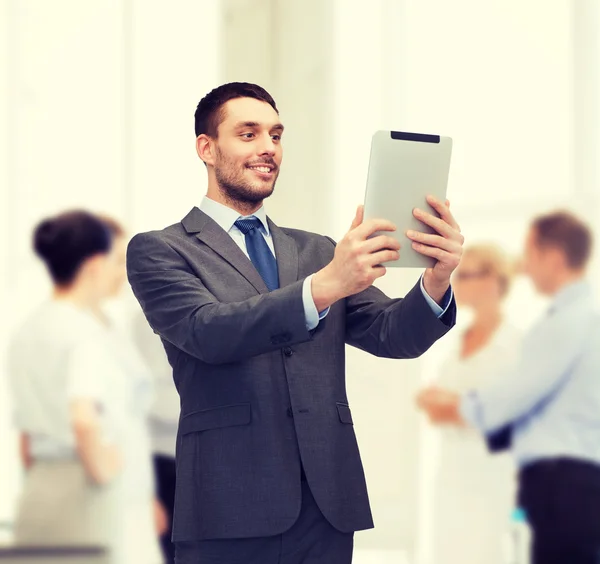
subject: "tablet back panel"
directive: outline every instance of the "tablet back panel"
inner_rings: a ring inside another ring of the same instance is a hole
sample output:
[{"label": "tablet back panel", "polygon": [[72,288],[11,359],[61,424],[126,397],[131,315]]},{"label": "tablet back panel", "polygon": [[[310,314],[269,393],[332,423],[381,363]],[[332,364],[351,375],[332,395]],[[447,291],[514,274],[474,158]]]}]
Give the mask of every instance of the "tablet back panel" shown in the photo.
[{"label": "tablet back panel", "polygon": [[428,193],[444,201],[446,196],[452,146],[452,139],[448,137],[380,130],[373,135],[371,149],[365,200],[365,219],[380,218],[392,221],[397,227],[397,231],[391,235],[401,243],[400,260],[384,263],[388,267],[415,267],[424,268],[432,266],[435,261],[418,253],[412,249],[411,242],[404,233],[409,229],[431,233],[435,231],[412,216],[412,210],[416,207],[435,213],[425,200]]}]

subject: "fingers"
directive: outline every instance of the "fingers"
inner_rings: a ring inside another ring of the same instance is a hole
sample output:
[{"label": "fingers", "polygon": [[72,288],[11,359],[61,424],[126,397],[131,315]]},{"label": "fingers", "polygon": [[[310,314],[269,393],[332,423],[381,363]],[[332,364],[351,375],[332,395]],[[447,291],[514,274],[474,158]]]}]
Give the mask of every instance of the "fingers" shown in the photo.
[{"label": "fingers", "polygon": [[373,267],[373,280],[377,279],[385,275],[387,271],[387,270],[383,265],[378,265]]},{"label": "fingers", "polygon": [[383,235],[379,235],[366,240],[362,245],[362,249],[364,252],[373,253],[385,249],[395,250],[398,251],[401,246],[399,242],[393,238],[389,236]]},{"label": "fingers", "polygon": [[447,199],[445,203],[432,196],[427,196],[427,203],[439,214],[440,218],[436,218],[431,213],[430,215],[439,221],[439,219],[446,223],[453,229],[454,229],[460,233],[460,228],[454,217],[450,211],[450,203]]},{"label": "fingers", "polygon": [[458,243],[454,243],[453,247],[446,250],[442,248],[434,246],[430,246],[419,242],[413,241],[412,248],[420,254],[436,259],[441,271],[449,275],[459,265],[462,254],[462,246]]},{"label": "fingers", "polygon": [[441,219],[451,226],[454,230],[455,229],[460,232],[460,228],[454,217],[450,211],[449,206],[450,202],[447,199],[444,204],[439,200],[433,196],[427,196],[427,203],[440,215]]},{"label": "fingers", "polygon": [[423,244],[431,247],[435,247],[453,253],[460,252],[460,245],[458,242],[451,239],[447,239],[438,235],[432,234],[428,234],[416,231],[409,231],[405,235],[414,242]]},{"label": "fingers", "polygon": [[448,237],[452,235],[454,231],[450,225],[440,218],[435,217],[435,216],[428,212],[426,212],[419,208],[415,208],[413,211],[413,216],[420,221],[425,224],[433,228],[438,234],[443,236]]},{"label": "fingers", "polygon": [[386,262],[394,261],[399,259],[400,253],[394,250],[386,250],[388,249],[372,253],[368,255],[368,264],[372,265],[375,268]]},{"label": "fingers", "polygon": [[413,212],[414,217],[423,223],[433,228],[438,234],[447,239],[451,239],[458,242],[462,245],[464,238],[458,229],[454,228],[441,218],[438,218],[429,213],[417,208]]},{"label": "fingers", "polygon": [[364,206],[362,205],[358,205],[354,220],[352,222],[350,230],[352,230],[356,228],[360,225],[362,224],[364,215]]},{"label": "fingers", "polygon": [[390,232],[396,231],[396,226],[390,221],[382,219],[369,219],[360,225],[352,231],[352,236],[360,240],[365,240],[378,231]]},{"label": "fingers", "polygon": [[453,406],[455,402],[454,394],[438,388],[431,387],[421,391],[417,396],[417,404],[422,410],[428,418],[431,423],[436,424],[456,423],[456,417]]},{"label": "fingers", "polygon": [[417,394],[417,402],[420,407],[425,408],[430,404],[434,397],[436,392],[436,389],[432,387],[427,388],[423,389]]},{"label": "fingers", "polygon": [[454,254],[436,247],[432,247],[419,243],[412,242],[412,248],[422,255],[434,258],[439,262],[445,265],[449,265],[454,263],[458,264],[459,258]]}]

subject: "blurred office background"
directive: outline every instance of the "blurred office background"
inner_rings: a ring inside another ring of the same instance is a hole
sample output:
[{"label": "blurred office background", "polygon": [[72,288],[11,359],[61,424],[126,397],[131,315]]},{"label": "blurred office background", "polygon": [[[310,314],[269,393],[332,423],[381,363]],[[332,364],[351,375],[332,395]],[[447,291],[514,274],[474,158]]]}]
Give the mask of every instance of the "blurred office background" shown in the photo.
[{"label": "blurred office background", "polygon": [[[194,150],[193,115],[198,100],[216,85],[231,80],[258,82],[273,94],[286,127],[284,166],[268,211],[277,223],[342,237],[364,195],[371,133],[379,128],[445,134],[455,139],[448,198],[468,241],[494,240],[514,254],[519,252],[529,219],[539,212],[566,206],[596,225],[600,209],[598,157],[600,146],[600,6],[596,0],[267,0],[0,0],[0,241],[1,279],[0,365],[4,374],[5,343],[11,331],[50,291],[46,276],[30,249],[32,227],[43,216],[77,206],[108,213],[122,221],[132,233],[161,227],[180,220],[205,194],[205,172]],[[414,392],[434,370],[442,343],[421,360],[398,362],[380,360],[348,350],[348,385],[373,506],[376,530],[357,534],[356,547],[363,555],[396,551],[420,555],[427,524],[419,508],[424,503],[431,466],[421,420],[414,407]],[[0,522],[9,527],[21,477],[4,378],[0,379]],[[542,305],[526,281],[517,282],[508,301],[508,313],[515,324],[526,328]],[[416,282],[418,271],[391,271],[380,285],[387,292],[400,296]],[[125,320],[137,307],[129,294],[115,308]],[[592,274],[600,274],[596,257]]]}]

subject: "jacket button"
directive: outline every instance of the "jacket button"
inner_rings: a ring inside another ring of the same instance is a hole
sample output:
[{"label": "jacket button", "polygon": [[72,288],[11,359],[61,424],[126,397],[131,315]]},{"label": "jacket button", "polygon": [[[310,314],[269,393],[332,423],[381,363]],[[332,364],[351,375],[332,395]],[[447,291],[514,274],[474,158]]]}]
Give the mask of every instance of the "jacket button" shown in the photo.
[{"label": "jacket button", "polygon": [[286,347],[284,350],[284,353],[286,357],[291,357],[293,354],[293,352],[291,348],[290,347]]}]

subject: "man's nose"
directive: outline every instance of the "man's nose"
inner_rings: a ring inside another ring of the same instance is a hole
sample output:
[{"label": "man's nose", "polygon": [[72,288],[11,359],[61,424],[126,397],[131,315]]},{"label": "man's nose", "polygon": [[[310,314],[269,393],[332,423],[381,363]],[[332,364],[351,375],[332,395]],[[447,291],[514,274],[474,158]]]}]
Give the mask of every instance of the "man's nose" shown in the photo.
[{"label": "man's nose", "polygon": [[258,150],[259,148],[259,154],[272,156],[275,154],[276,146],[270,134],[266,134],[268,135],[261,136],[259,145]]}]

